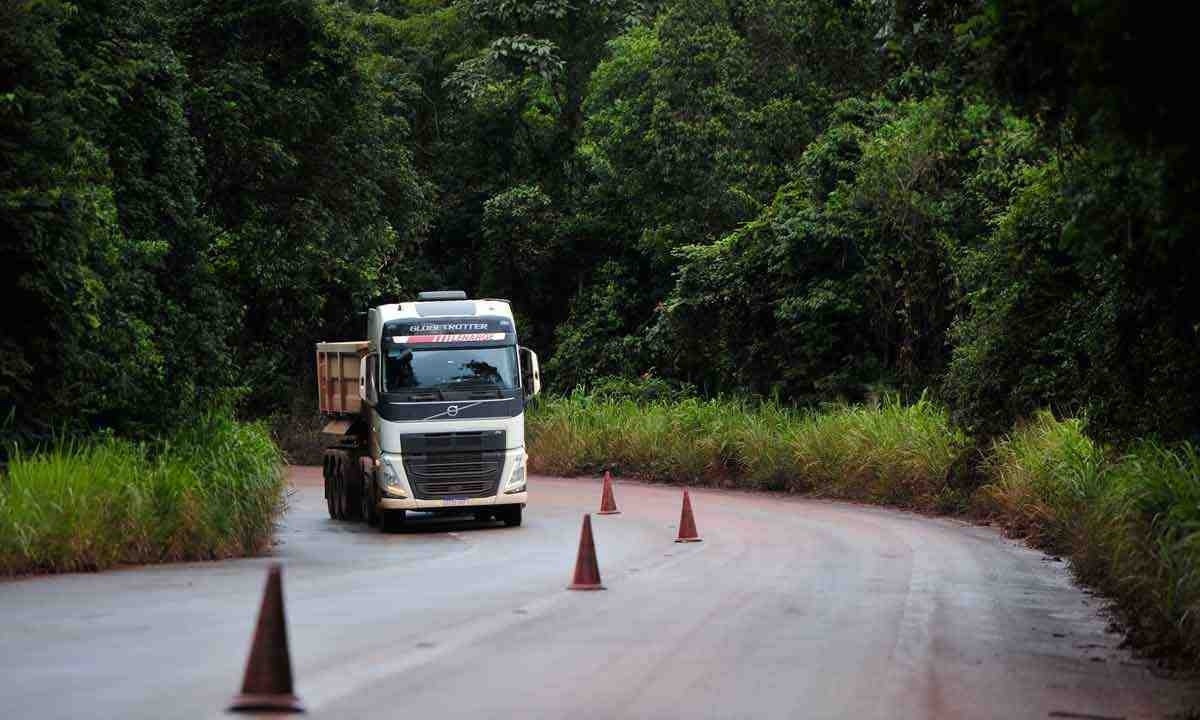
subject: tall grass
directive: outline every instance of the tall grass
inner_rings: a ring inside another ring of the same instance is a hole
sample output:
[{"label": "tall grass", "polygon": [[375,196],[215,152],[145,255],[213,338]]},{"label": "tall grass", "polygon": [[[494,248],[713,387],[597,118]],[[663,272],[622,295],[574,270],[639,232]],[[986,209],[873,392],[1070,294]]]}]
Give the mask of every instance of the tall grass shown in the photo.
[{"label": "tall grass", "polygon": [[1141,644],[1200,657],[1200,456],[1191,444],[1168,446],[1148,441],[1137,444],[1122,454],[1104,450],[1086,436],[1084,423],[1078,420],[1060,420],[1045,412],[996,443],[988,464],[989,483],[976,495],[976,510],[1002,523],[1012,535],[1025,537],[1033,544],[1071,557],[1074,569],[1083,581],[1098,587],[1115,600],[1132,634]]},{"label": "tall grass", "polygon": [[652,480],[776,490],[807,491],[845,498],[928,509],[942,502],[948,469],[969,444],[963,434],[951,426],[946,411],[925,399],[908,406],[891,399],[870,407],[834,405],[819,412],[798,411],[772,403],[756,403],[733,399],[661,401],[606,399],[580,393],[544,402],[530,418],[528,428],[534,469],[567,475],[612,468]]},{"label": "tall grass", "polygon": [[1100,500],[1105,493],[1104,451],[1085,434],[1083,421],[1076,419],[1058,420],[1051,413],[1043,411],[1016,429],[1011,435],[996,442],[986,463],[986,471],[990,482],[977,493],[974,504],[976,511],[1002,522],[1011,535],[1027,538],[1034,544],[1049,550],[1063,552],[1083,520],[1078,510]]},{"label": "tall grass", "polygon": [[0,573],[94,570],[117,564],[217,558],[256,553],[266,547],[282,505],[283,477],[280,454],[263,426],[239,423],[215,413],[157,445],[149,446],[111,438],[69,442],[39,453],[13,452],[6,472],[0,476]]},{"label": "tall grass", "polygon": [[810,415],[791,434],[792,456],[808,486],[830,496],[910,507],[932,509],[945,506],[949,491],[947,482],[950,466],[970,447],[966,436],[951,424],[947,411],[922,397],[916,404],[904,405],[892,398],[876,406],[840,406]]}]

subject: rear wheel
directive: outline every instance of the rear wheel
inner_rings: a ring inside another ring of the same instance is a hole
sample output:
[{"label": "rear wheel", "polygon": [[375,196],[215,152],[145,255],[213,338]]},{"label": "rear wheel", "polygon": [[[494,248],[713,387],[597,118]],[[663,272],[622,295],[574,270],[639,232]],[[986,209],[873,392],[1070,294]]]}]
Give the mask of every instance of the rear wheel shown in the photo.
[{"label": "rear wheel", "polygon": [[333,472],[334,454],[329,451],[325,451],[323,455],[323,466],[324,488],[328,514],[331,519],[337,519],[336,506],[336,494],[333,479]]},{"label": "rear wheel", "polygon": [[500,517],[506,526],[511,527],[516,527],[521,526],[523,518],[523,507],[520,505],[512,505],[507,507],[501,512]]},{"label": "rear wheel", "polygon": [[347,457],[345,451],[339,451],[338,455],[337,470],[336,474],[338,519],[343,521],[348,519],[349,515],[347,488],[348,481],[347,462]]},{"label": "rear wheel", "polygon": [[332,449],[326,451],[323,458],[323,468],[325,479],[325,494],[329,516],[336,520],[356,520],[363,511],[362,492],[364,482],[364,474],[360,465],[361,459],[358,455],[343,449]]},{"label": "rear wheel", "polygon": [[350,453],[346,453],[343,464],[343,483],[342,487],[344,495],[344,520],[358,520],[361,516],[361,491],[363,483],[361,466],[359,457]]},{"label": "rear wheel", "polygon": [[334,520],[345,520],[345,495],[344,486],[345,482],[344,465],[344,453],[340,451],[334,451],[332,465],[332,480],[331,484]]},{"label": "rear wheel", "polygon": [[379,527],[381,532],[388,533],[397,532],[402,529],[405,523],[406,515],[406,510],[397,510],[379,509]]}]

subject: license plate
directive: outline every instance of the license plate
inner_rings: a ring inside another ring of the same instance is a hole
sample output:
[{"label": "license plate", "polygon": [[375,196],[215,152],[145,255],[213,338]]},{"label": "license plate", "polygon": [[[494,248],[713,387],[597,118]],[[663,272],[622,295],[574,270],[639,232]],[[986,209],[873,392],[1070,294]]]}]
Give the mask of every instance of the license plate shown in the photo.
[{"label": "license plate", "polygon": [[448,505],[465,505],[468,499],[469,498],[463,497],[447,497],[442,499],[443,502]]}]

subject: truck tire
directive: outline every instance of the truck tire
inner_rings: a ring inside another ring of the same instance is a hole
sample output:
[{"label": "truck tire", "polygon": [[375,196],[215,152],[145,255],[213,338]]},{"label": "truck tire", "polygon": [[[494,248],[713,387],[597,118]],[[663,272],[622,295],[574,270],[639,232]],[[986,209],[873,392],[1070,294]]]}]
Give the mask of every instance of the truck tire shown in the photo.
[{"label": "truck tire", "polygon": [[350,521],[358,520],[361,516],[361,491],[363,483],[360,460],[358,455],[346,452],[343,464],[343,477],[344,509],[343,519]]},{"label": "truck tire", "polygon": [[400,531],[405,524],[406,514],[406,510],[396,510],[380,509],[379,514],[379,528],[382,533],[392,533]]},{"label": "truck tire", "polygon": [[346,519],[346,497],[345,486],[346,482],[345,463],[345,452],[340,450],[335,452],[334,480],[336,519],[342,521]]},{"label": "truck tire", "polygon": [[352,519],[351,509],[349,503],[348,486],[351,480],[350,475],[351,458],[345,450],[335,450],[334,479],[334,488],[336,519],[342,521]]},{"label": "truck tire", "polygon": [[499,518],[503,520],[504,524],[508,527],[517,527],[521,526],[523,518],[523,506],[519,505],[511,505],[504,508],[499,514]]},{"label": "truck tire", "polygon": [[374,471],[368,458],[360,458],[360,470],[361,480],[359,493],[360,497],[360,514],[362,518],[368,525],[373,526],[377,525],[379,521],[377,507],[378,498],[375,492],[377,484],[375,480]]},{"label": "truck tire", "polygon": [[337,495],[334,480],[334,473],[335,455],[333,451],[326,450],[323,454],[323,463],[324,493],[326,501],[328,514],[331,519],[337,520]]}]

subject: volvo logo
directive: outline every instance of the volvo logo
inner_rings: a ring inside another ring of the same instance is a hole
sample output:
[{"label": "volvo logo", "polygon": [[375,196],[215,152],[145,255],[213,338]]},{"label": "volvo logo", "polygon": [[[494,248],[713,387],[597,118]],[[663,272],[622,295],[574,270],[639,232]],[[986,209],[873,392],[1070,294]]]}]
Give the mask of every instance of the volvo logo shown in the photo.
[{"label": "volvo logo", "polygon": [[454,404],[446,406],[438,413],[424,419],[428,421],[440,418],[456,418],[462,412],[470,409],[482,404],[483,400],[463,405]]}]

